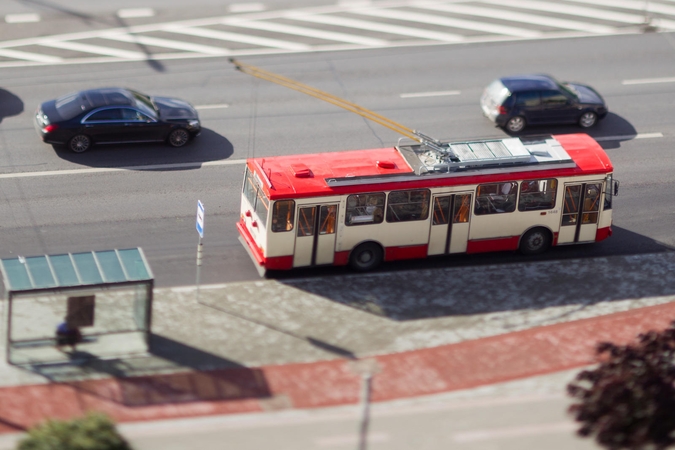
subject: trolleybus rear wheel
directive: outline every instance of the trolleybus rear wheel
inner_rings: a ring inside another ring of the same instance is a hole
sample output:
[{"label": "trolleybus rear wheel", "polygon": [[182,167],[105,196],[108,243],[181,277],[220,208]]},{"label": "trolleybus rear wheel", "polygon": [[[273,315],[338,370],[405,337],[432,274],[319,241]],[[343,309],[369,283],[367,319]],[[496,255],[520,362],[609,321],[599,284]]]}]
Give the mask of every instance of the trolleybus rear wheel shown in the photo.
[{"label": "trolleybus rear wheel", "polygon": [[383,259],[383,253],[382,248],[377,244],[372,242],[368,242],[358,245],[352,252],[350,256],[350,266],[355,270],[363,272],[372,270],[379,266]]}]

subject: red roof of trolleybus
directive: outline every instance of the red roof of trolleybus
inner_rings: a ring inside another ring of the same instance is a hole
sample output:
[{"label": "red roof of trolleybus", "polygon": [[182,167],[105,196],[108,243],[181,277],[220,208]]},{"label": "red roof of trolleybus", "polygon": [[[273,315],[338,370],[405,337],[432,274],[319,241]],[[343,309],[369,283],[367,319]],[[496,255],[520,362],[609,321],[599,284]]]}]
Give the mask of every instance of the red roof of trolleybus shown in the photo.
[{"label": "red roof of trolleybus", "polygon": [[[390,148],[279,156],[248,159],[247,164],[249,169],[258,173],[259,177],[270,180],[272,188],[263,182],[263,188],[270,199],[295,198],[336,195],[370,191],[385,191],[397,189],[424,188],[479,183],[489,181],[500,182],[514,179],[514,174],[508,172],[486,175],[476,171],[468,171],[465,176],[458,176],[428,179],[421,175],[418,179],[394,180],[384,183],[379,179],[379,183],[329,187],[324,180],[328,178],[336,178],[374,176],[397,174],[413,174],[413,170],[395,147]],[[553,135],[577,165],[573,168],[561,168],[546,170],[518,171],[517,179],[542,178],[589,174],[601,174],[613,172],[613,167],[606,153],[594,139],[585,134]]]}]

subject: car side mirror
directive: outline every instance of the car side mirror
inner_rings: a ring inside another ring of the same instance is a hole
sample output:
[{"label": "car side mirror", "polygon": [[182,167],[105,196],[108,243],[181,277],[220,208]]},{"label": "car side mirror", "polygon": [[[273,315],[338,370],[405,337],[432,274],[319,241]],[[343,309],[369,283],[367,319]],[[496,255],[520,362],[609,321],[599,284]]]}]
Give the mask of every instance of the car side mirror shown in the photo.
[{"label": "car side mirror", "polygon": [[613,190],[613,194],[614,196],[618,196],[620,182],[617,180],[615,180],[614,183]]}]

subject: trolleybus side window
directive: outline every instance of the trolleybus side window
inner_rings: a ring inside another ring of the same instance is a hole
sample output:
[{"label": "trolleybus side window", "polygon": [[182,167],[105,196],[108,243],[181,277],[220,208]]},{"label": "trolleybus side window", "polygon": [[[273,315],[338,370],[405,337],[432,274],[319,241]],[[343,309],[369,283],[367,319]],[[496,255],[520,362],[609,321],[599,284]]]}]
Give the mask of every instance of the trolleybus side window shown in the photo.
[{"label": "trolleybus side window", "polygon": [[382,223],[384,215],[384,213],[385,193],[368,193],[366,194],[354,194],[347,197],[346,205],[345,224],[349,226],[354,225],[371,224]]},{"label": "trolleybus side window", "polygon": [[449,196],[437,197],[434,198],[433,211],[432,221],[433,225],[438,225],[447,224],[449,221],[449,213],[451,196],[447,195]]},{"label": "trolleybus side window", "polygon": [[291,231],[293,228],[295,207],[295,201],[291,200],[282,200],[274,202],[273,206],[272,227],[272,232],[282,232]]},{"label": "trolleybus side window", "polygon": [[387,205],[387,211],[386,218],[387,222],[397,222],[423,220],[428,219],[429,210],[430,190],[426,189],[419,189],[417,190],[393,191],[389,193]]},{"label": "trolleybus side window", "polygon": [[331,234],[335,234],[335,229],[337,209],[337,205],[325,205],[321,207],[319,220],[320,218],[319,231],[319,235]]},{"label": "trolleybus side window", "polygon": [[474,211],[475,215],[481,215],[514,212],[516,205],[517,182],[505,182],[503,183],[495,183],[479,185],[477,188],[476,199]]},{"label": "trolleybus side window", "polygon": [[556,203],[557,179],[542,179],[540,180],[534,180],[522,181],[520,189],[520,194],[518,202],[518,211],[524,211],[548,210],[554,208]]},{"label": "trolleybus side window", "polygon": [[316,208],[312,206],[310,207],[302,207],[298,209],[298,221],[297,236],[301,237],[304,236],[312,236],[314,233],[314,228],[315,216]]}]

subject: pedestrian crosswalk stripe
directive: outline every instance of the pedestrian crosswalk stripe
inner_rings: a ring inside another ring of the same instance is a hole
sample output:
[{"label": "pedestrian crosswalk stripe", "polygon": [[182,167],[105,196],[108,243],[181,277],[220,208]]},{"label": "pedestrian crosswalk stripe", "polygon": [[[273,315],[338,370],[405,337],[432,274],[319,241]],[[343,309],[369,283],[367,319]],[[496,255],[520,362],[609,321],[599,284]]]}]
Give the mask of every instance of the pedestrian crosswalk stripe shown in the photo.
[{"label": "pedestrian crosswalk stripe", "polygon": [[244,43],[266,47],[278,48],[297,51],[308,50],[312,47],[302,43],[287,41],[276,39],[272,39],[245,34],[226,32],[204,28],[176,26],[168,25],[163,27],[163,31],[195,36],[224,41]]},{"label": "pedestrian crosswalk stripe", "polygon": [[349,11],[357,14],[407,21],[423,23],[476,31],[480,31],[492,34],[496,34],[528,38],[538,37],[542,35],[540,31],[486,23],[453,18],[449,17],[441,17],[437,15],[423,14],[406,11],[401,11],[373,8]]},{"label": "pedestrian crosswalk stripe", "polygon": [[211,55],[219,55],[223,56],[231,54],[231,52],[224,48],[220,47],[209,46],[178,41],[152,37],[127,34],[110,34],[101,36],[101,38],[144,45],[175,49]]},{"label": "pedestrian crosswalk stripe", "polygon": [[[675,15],[675,6],[666,5],[652,1],[634,0],[593,0],[593,6],[603,6],[620,9],[625,9],[638,11],[644,13],[654,13],[670,15]],[[588,4],[588,0],[568,0],[568,1],[586,4]]]},{"label": "pedestrian crosswalk stripe", "polygon": [[54,56],[33,53],[16,50],[8,49],[4,49],[0,48],[0,56],[4,57],[36,62],[49,63],[59,63],[62,59],[58,57]]},{"label": "pedestrian crosswalk stripe", "polygon": [[26,13],[24,14],[9,14],[5,16],[5,22],[10,24],[17,23],[30,23],[39,22],[41,19],[40,15],[32,13]]},{"label": "pedestrian crosswalk stripe", "polygon": [[333,41],[350,43],[369,46],[384,46],[389,43],[384,40],[348,34],[294,26],[264,21],[250,21],[234,19],[224,19],[223,24],[239,27],[262,30],[316,38]]},{"label": "pedestrian crosswalk stripe", "polygon": [[143,59],[148,56],[143,53],[124,50],[76,42],[66,41],[55,41],[45,40],[38,43],[42,46],[71,50],[81,52],[113,56],[128,59]]},{"label": "pedestrian crosswalk stripe", "polygon": [[418,28],[408,27],[368,21],[321,14],[295,13],[290,13],[284,17],[291,19],[310,22],[365,30],[374,31],[433,40],[444,42],[458,42],[464,39],[463,35],[431,31]]},{"label": "pedestrian crosswalk stripe", "polygon": [[450,5],[440,4],[425,4],[423,3],[414,5],[417,8],[482,17],[492,18],[514,22],[518,22],[564,29],[582,31],[603,34],[616,33],[617,29],[615,27],[557,18],[553,17],[496,9],[492,7],[478,7],[455,4]]}]

